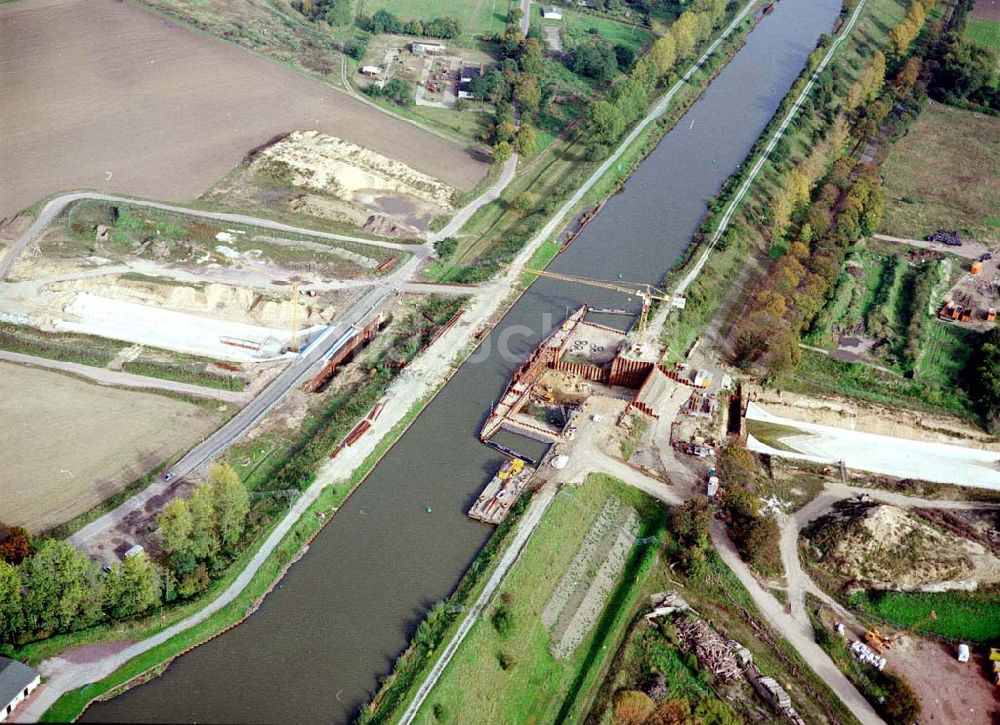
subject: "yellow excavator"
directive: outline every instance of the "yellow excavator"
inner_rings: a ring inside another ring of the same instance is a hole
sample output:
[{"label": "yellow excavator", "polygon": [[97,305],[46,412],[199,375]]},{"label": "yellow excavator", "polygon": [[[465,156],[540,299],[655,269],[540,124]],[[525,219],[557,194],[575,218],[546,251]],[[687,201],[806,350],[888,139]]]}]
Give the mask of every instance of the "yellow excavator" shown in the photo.
[{"label": "yellow excavator", "polygon": [[881,653],[889,649],[902,637],[912,633],[918,628],[929,621],[936,621],[939,617],[933,609],[929,614],[918,620],[908,627],[888,636],[883,634],[876,625],[865,631],[865,641],[875,651]]}]

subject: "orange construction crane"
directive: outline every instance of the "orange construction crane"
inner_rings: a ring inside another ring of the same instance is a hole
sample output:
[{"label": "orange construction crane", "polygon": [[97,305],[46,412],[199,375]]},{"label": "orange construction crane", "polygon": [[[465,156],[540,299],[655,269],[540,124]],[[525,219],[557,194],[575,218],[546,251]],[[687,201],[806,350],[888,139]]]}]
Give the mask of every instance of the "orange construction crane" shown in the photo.
[{"label": "orange construction crane", "polygon": [[649,284],[617,283],[590,279],[536,269],[527,269],[526,272],[540,276],[563,281],[570,282],[621,292],[625,294],[639,297],[642,303],[638,327],[638,332],[643,334],[648,318],[648,314],[652,300],[663,301],[669,301],[670,297],[664,291]]}]

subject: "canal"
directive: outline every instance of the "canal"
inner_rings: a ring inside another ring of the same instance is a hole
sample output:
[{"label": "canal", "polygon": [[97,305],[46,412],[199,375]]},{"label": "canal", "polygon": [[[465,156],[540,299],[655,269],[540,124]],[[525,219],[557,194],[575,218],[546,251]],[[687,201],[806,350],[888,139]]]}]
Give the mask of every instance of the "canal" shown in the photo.
[{"label": "canal", "polygon": [[[175,661],[163,676],[88,710],[83,720],[125,722],[342,722],[350,720],[391,667],[428,607],[451,592],[493,529],[468,519],[465,513],[502,459],[477,439],[478,428],[518,362],[570,309],[582,304],[621,307],[629,302],[614,293],[542,279],[534,284],[375,469],[250,620]],[[780,0],[718,77],[569,248],[551,264],[554,272],[656,284],[681,254],[706,213],[706,203],[741,163],[804,65],[821,34],[832,31],[841,0]],[[539,445],[518,438],[514,447],[539,454]],[[623,317],[602,321],[622,325]]]}]

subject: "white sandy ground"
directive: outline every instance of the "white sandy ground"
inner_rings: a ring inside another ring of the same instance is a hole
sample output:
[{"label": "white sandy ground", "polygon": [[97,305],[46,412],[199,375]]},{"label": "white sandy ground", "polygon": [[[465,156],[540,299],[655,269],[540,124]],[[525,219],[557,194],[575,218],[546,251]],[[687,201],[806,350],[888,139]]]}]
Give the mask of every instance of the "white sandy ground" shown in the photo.
[{"label": "white sandy ground", "polygon": [[838,464],[843,460],[845,467],[901,478],[907,478],[972,487],[1000,490],[1000,453],[955,445],[906,439],[798,421],[773,415],[754,403],[749,403],[746,419],[785,426],[802,431],[802,435],[782,435],[781,444],[793,450],[778,450],[749,435],[747,445],[750,450],[775,456],[824,464]]},{"label": "white sandy ground", "polygon": [[64,331],[103,336],[149,346],[184,350],[191,353],[228,361],[260,361],[261,357],[255,350],[226,344],[221,339],[238,339],[253,345],[273,349],[269,357],[275,357],[288,336],[287,331],[255,325],[222,320],[94,295],[90,293],[81,293],[66,309],[68,320],[53,320],[54,327]]}]

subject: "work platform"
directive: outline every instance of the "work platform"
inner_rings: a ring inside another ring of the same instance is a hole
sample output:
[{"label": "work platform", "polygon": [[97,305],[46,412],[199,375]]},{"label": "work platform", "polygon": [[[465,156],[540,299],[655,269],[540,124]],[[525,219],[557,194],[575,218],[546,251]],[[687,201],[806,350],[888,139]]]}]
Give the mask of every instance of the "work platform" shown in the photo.
[{"label": "work platform", "polygon": [[499,524],[507,515],[526,487],[536,470],[519,459],[513,459],[503,463],[495,476],[490,480],[477,500],[468,513],[471,518],[491,524]]}]

